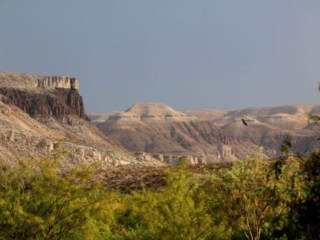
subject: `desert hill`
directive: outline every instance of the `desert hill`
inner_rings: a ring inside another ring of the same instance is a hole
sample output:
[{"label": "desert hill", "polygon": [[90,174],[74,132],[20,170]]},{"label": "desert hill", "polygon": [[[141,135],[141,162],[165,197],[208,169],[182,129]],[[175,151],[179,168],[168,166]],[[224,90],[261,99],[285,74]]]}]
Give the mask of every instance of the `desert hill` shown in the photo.
[{"label": "desert hill", "polygon": [[79,87],[79,83],[76,78],[61,76],[41,76],[29,74],[11,73],[0,72],[0,162],[14,163],[22,159],[27,159],[32,157],[41,158],[55,153],[59,144],[65,149],[69,151],[69,155],[64,157],[62,166],[67,168],[79,163],[91,164],[97,162],[101,162],[103,167],[111,168],[118,167],[135,167],[162,166],[166,164],[148,155],[137,156],[129,152],[118,143],[108,137],[97,128],[91,124],[85,112],[83,100],[78,91]]},{"label": "desert hill", "polygon": [[[61,139],[65,139],[61,145],[71,153],[63,159],[63,166],[69,167],[79,163],[90,163],[101,162],[103,166],[108,168],[125,167],[154,167],[165,166],[169,163],[179,163],[182,157],[186,156],[190,163],[203,163],[213,161],[230,161],[248,156],[257,153],[260,146],[264,147],[265,157],[275,157],[279,155],[279,149],[286,133],[291,135],[295,150],[301,153],[314,149],[317,145],[317,136],[308,122],[308,114],[320,115],[320,105],[297,105],[273,107],[249,108],[233,111],[211,110],[200,110],[178,111],[164,104],[151,102],[135,104],[125,111],[120,111],[102,114],[96,113],[87,115],[85,111],[84,102],[79,92],[80,85],[77,78],[64,76],[41,76],[28,74],[0,72],[0,161],[7,162],[17,161],[22,158],[36,157],[40,158],[55,153]],[[243,125],[242,118],[246,120],[248,126]]]},{"label": "desert hill", "polygon": [[[150,103],[137,103],[124,112],[118,112],[111,115],[101,124],[101,117],[98,122],[93,121],[106,135],[120,144],[130,151],[140,151],[154,153],[180,155],[191,155],[201,159],[212,159],[213,161],[228,160],[233,160],[257,151],[258,147],[250,142],[240,141],[231,134],[219,127],[211,121],[199,118],[186,112],[182,112],[176,111],[164,104],[148,102]],[[233,148],[238,149],[243,149],[242,154],[234,153]]]},{"label": "desert hill", "polygon": [[[298,105],[271,107],[250,108],[233,111],[209,110],[177,111],[164,104],[146,102],[148,103],[136,103],[126,111],[101,114],[95,114],[92,122],[109,137],[130,151],[143,151],[153,153],[191,155],[211,161],[229,161],[249,155],[256,154],[259,147],[264,146],[265,157],[275,157],[280,155],[280,146],[286,134],[291,134],[294,150],[301,153],[314,149],[317,145],[315,132],[310,129],[314,126],[308,123],[308,114],[320,114],[320,105]],[[243,125],[242,118],[246,120],[248,126]]]}]

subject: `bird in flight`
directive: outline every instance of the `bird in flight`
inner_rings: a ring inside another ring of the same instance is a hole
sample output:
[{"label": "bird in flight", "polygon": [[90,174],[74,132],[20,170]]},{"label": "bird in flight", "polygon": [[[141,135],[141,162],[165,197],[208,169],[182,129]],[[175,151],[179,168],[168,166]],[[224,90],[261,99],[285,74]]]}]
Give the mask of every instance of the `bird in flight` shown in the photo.
[{"label": "bird in flight", "polygon": [[242,121],[244,125],[248,126],[248,125],[242,117]]}]

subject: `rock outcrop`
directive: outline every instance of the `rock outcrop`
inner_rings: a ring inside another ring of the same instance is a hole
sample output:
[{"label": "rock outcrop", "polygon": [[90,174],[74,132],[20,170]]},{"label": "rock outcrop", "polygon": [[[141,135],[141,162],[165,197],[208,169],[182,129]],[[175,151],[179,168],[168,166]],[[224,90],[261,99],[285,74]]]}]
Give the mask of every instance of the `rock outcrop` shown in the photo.
[{"label": "rock outcrop", "polygon": [[4,87],[9,88],[22,89],[27,90],[39,88],[62,88],[66,89],[79,90],[79,83],[77,78],[64,76],[42,76],[30,74],[14,73],[0,72],[0,88]]},{"label": "rock outcrop", "polygon": [[62,157],[61,162],[61,167],[68,169],[73,167],[78,164],[92,164],[100,161],[102,168],[123,168],[146,167],[153,167],[166,166],[165,162],[159,160],[152,156],[142,159],[127,151],[118,144],[106,136],[93,125],[85,120],[74,115],[62,116],[52,116],[48,115],[30,116],[19,108],[13,105],[10,106],[0,101],[0,162],[5,162],[11,164],[15,164],[21,159],[28,159],[32,158],[39,159],[49,156],[53,156],[57,151],[66,150],[70,153]]},{"label": "rock outcrop", "polygon": [[48,95],[36,93],[32,93],[18,89],[10,88],[0,88],[0,93],[2,96],[2,101],[6,104],[10,104],[14,105],[18,107],[30,115],[55,115],[53,116],[62,115],[75,115],[88,121],[89,119],[85,112],[83,100],[77,90],[67,89],[56,89]]},{"label": "rock outcrop", "polygon": [[78,91],[79,84],[77,79],[63,76],[55,77],[45,77],[27,74],[9,73],[0,72],[0,162],[5,162],[11,164],[15,164],[21,159],[27,159],[32,158],[39,159],[49,156],[53,156],[58,152],[62,150],[67,150],[68,154],[63,156],[61,160],[61,167],[66,169],[71,168],[78,164],[92,164],[97,162],[101,163],[101,168],[122,168],[145,167],[153,167],[166,166],[165,161],[160,161],[152,156],[142,159],[129,152],[120,145],[109,138],[93,125],[87,121],[89,120],[85,112],[83,100]]},{"label": "rock outcrop", "polygon": [[15,105],[30,115],[51,115],[55,116],[62,115],[75,115],[88,121],[90,120],[85,112],[83,100],[78,91],[79,87],[78,79],[63,76],[43,77],[35,75],[6,73],[0,73],[0,93],[2,96],[2,103]]},{"label": "rock outcrop", "polygon": [[75,90],[79,90],[79,83],[77,78],[68,77],[64,76],[47,76],[40,79],[38,79],[37,82],[38,82],[37,87],[46,87],[63,88]]}]

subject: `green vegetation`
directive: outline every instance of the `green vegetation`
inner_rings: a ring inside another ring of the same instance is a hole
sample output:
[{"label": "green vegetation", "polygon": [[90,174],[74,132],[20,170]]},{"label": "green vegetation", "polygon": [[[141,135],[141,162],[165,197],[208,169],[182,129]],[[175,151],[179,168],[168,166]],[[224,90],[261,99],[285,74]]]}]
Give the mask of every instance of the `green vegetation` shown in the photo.
[{"label": "green vegetation", "polygon": [[320,227],[320,152],[314,152],[305,159],[290,157],[284,142],[282,157],[272,162],[264,160],[259,157],[255,159],[250,158],[234,162],[231,169],[205,170],[204,174],[194,174],[182,163],[178,169],[165,171],[166,187],[162,189],[135,191],[130,194],[107,190],[106,183],[99,178],[99,166],[79,166],[67,172],[59,169],[59,157],[47,158],[37,161],[33,159],[20,162],[18,166],[12,167],[3,164],[0,169],[0,239],[197,239],[319,239]]},{"label": "green vegetation", "polygon": [[46,158],[38,162],[33,159],[26,161],[21,161],[18,166],[11,168],[7,165],[2,165],[0,175],[0,239],[87,239],[82,236],[90,236],[88,238],[100,235],[100,229],[108,233],[107,225],[111,217],[105,218],[112,213],[110,207],[113,197],[102,189],[101,181],[94,181],[94,168],[80,165],[71,171],[62,174],[58,172],[58,163],[57,158],[52,159]]},{"label": "green vegetation", "polygon": [[[41,160],[32,159],[19,162],[18,166],[0,165],[0,239],[142,239],[179,239],[183,240],[210,239],[248,239],[252,240],[265,239],[320,239],[320,150],[316,151],[307,156],[294,157],[290,155],[291,141],[288,135],[280,147],[282,154],[277,160],[262,160],[263,148],[259,152],[259,156],[237,161],[225,167],[204,167],[200,170],[194,171],[183,162],[179,167],[166,170],[160,176],[158,171],[153,173],[154,177],[164,176],[166,187],[148,190],[141,181],[142,188],[125,194],[108,188],[108,182],[102,177],[104,172],[100,170],[98,165],[89,166],[79,165],[74,169],[66,171],[59,166],[60,152],[52,158],[48,157]],[[311,116],[310,119],[318,123],[318,119]]]}]

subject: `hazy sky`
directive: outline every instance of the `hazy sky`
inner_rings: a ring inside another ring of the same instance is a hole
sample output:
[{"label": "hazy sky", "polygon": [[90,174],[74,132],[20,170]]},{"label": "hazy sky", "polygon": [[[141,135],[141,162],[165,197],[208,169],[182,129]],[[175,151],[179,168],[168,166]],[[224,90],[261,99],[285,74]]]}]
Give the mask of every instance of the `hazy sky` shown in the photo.
[{"label": "hazy sky", "polygon": [[62,0],[48,1],[40,0],[16,1],[0,0],[0,71],[28,73],[42,75],[64,75],[77,77],[80,82],[80,93],[84,99],[86,112],[107,112],[117,110],[125,110],[137,102],[160,102],[168,105],[177,110],[215,109],[232,110],[257,106],[271,106],[293,104],[311,104],[320,102],[320,96],[316,91],[320,76],[320,0],[214,0],[210,1],[202,0],[156,0],[128,0],[92,1],[82,0],[72,1]]}]

